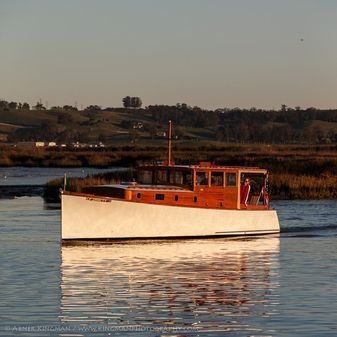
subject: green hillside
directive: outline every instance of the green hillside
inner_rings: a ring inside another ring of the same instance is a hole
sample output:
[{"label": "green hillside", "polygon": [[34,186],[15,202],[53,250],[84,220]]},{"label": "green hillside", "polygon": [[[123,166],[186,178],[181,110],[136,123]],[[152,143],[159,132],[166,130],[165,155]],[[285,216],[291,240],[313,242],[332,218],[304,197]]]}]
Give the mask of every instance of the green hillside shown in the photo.
[{"label": "green hillside", "polygon": [[35,141],[55,141],[59,143],[70,143],[74,142],[89,143],[101,141],[106,144],[134,144],[147,145],[164,144],[166,140],[166,132],[168,119],[173,121],[173,137],[177,144],[192,146],[196,144],[212,144],[216,146],[226,143],[249,144],[257,143],[272,144],[337,144],[337,110],[320,110],[312,108],[304,110],[284,110],[276,111],[272,110],[218,109],[214,111],[202,109],[181,104],[173,106],[160,105],[137,109],[127,108],[108,108],[103,110],[96,106],[91,106],[82,111],[78,111],[72,107],[66,109],[57,107],[49,110],[0,109],[0,141],[4,142]]}]

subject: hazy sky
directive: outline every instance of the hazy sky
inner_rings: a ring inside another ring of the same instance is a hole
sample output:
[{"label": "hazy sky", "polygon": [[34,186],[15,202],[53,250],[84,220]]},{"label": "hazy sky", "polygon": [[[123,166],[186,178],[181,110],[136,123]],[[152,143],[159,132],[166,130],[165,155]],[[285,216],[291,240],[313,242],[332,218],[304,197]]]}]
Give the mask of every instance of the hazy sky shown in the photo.
[{"label": "hazy sky", "polygon": [[121,99],[126,95],[142,97],[144,105],[185,103],[206,108],[227,107],[246,107],[279,108],[282,103],[291,106],[337,107],[337,0],[109,0],[0,0],[0,98],[34,104],[40,98],[51,106],[78,103],[78,107],[94,104],[105,106],[121,106]]}]

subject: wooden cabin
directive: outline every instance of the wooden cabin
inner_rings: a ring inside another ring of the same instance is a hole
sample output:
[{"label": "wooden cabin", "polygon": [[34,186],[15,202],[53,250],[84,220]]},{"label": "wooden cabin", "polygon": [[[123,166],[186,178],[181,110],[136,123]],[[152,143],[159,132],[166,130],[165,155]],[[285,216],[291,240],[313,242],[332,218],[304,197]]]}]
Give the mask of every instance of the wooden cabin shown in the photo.
[{"label": "wooden cabin", "polygon": [[[108,185],[93,186],[84,188],[82,192],[86,194],[88,198],[93,197],[108,197],[116,199],[140,203],[145,203],[165,205],[216,209],[255,210],[269,209],[269,199],[267,191],[268,174],[267,170],[254,167],[215,166],[208,162],[202,162],[198,165],[145,165],[138,167],[136,182]],[[248,177],[250,181],[250,189],[245,202],[243,202],[243,183]]]}]

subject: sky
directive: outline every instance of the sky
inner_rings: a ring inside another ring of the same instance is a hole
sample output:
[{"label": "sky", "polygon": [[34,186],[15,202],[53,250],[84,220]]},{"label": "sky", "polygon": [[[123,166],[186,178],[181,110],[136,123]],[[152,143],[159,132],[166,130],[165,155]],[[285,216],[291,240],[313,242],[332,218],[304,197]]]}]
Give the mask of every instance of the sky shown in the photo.
[{"label": "sky", "polygon": [[337,1],[331,0],[90,0],[0,0],[0,99],[34,104],[40,99],[49,106],[70,104],[80,107],[95,104],[105,107],[117,107],[122,105],[122,98],[126,96],[140,96],[144,105],[185,103],[207,109],[228,107],[280,109],[280,105],[325,108],[337,108]]}]

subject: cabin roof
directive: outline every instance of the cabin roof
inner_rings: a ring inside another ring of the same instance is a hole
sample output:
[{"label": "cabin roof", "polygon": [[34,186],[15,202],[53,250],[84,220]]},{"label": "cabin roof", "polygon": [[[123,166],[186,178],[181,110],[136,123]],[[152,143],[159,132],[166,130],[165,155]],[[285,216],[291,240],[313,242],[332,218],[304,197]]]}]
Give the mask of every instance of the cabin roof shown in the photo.
[{"label": "cabin roof", "polygon": [[138,167],[141,169],[151,168],[155,168],[159,169],[161,168],[165,169],[169,168],[186,169],[199,169],[212,170],[217,171],[215,170],[224,171],[254,171],[265,172],[268,170],[257,167],[242,166],[238,166],[212,165],[213,164],[207,165],[170,165],[172,166],[164,165],[156,165],[150,164],[148,165],[142,165]]},{"label": "cabin roof", "polygon": [[126,190],[140,191],[138,190],[154,191],[158,192],[159,191],[183,192],[190,192],[190,190],[178,186],[170,185],[146,185],[129,182],[131,183],[117,184],[97,185],[92,186],[90,187],[97,188],[103,187],[106,188],[116,188]]}]

